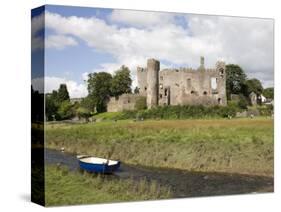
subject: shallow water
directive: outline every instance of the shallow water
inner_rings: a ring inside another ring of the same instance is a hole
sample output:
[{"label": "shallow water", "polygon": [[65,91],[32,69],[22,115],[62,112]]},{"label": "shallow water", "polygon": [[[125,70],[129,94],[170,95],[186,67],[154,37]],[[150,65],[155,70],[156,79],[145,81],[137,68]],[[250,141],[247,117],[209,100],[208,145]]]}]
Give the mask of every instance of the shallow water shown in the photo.
[{"label": "shallow water", "polygon": [[[157,168],[152,168],[135,165],[130,165],[122,163],[120,169],[112,175],[106,177],[112,178],[111,177],[122,179],[126,179],[131,178],[135,180],[140,180],[145,178],[149,181],[153,180],[162,185],[169,186],[173,193],[173,198],[186,197],[211,196],[216,195],[244,194],[249,193],[256,193],[273,192],[273,178],[269,177],[234,174],[208,173],[184,171],[175,169]],[[79,171],[79,165],[75,155],[67,153],[63,153],[57,150],[45,149],[45,164],[61,164],[66,166],[73,171]]]}]

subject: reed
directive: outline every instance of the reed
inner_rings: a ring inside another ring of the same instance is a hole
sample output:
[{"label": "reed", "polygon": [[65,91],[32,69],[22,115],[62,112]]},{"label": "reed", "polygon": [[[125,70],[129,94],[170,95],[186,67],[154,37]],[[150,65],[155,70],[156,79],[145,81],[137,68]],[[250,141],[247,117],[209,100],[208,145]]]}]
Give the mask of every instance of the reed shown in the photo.
[{"label": "reed", "polygon": [[164,199],[171,198],[171,193],[170,188],[158,185],[156,182],[151,183],[144,179],[140,181],[135,181],[132,179],[123,180],[113,179],[108,179],[102,176],[89,174],[85,172],[83,174],[75,172],[68,171],[66,167],[58,167],[47,165],[45,173],[46,184],[45,197],[47,206],[60,205],[68,205],[83,204],[112,202],[131,201],[135,201],[159,199]]},{"label": "reed", "polygon": [[49,148],[59,149],[64,146],[65,151],[80,154],[92,154],[99,157],[108,157],[110,152],[111,159],[118,159],[126,163],[157,167],[175,168],[194,171],[240,173],[273,176],[274,129],[273,118],[264,118],[218,119],[168,120],[150,120],[135,122],[130,120],[118,121],[107,121],[94,123],[70,125],[71,124],[47,125],[46,129],[46,146]]}]

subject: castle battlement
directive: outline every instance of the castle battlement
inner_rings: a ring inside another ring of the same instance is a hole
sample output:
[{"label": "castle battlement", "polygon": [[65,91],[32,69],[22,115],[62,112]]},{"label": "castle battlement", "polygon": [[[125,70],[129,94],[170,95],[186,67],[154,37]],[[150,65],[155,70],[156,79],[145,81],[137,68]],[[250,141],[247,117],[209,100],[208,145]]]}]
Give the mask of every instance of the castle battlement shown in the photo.
[{"label": "castle battlement", "polygon": [[204,64],[204,58],[200,57],[200,66],[196,69],[188,67],[172,68],[168,68],[160,69],[160,61],[153,59],[147,59],[147,67],[137,67],[137,79],[139,90],[139,94],[124,94],[119,97],[119,99],[110,99],[108,106],[108,111],[116,111],[129,110],[133,109],[138,97],[146,97],[147,107],[150,108],[160,105],[203,105],[207,106],[212,105],[226,105],[227,102],[226,97],[226,79],[225,62],[219,61],[216,63],[214,68],[206,68]]},{"label": "castle battlement", "polygon": [[214,105],[226,105],[225,72],[225,63],[221,61],[217,62],[214,68],[206,68],[204,62],[204,57],[200,57],[200,66],[196,69],[188,67],[172,68],[165,68],[160,71],[160,62],[154,59],[149,59],[147,68],[138,67],[137,70],[138,86],[140,90],[140,95],[147,96],[148,102],[147,101],[148,108],[159,105],[179,105],[191,104]]}]

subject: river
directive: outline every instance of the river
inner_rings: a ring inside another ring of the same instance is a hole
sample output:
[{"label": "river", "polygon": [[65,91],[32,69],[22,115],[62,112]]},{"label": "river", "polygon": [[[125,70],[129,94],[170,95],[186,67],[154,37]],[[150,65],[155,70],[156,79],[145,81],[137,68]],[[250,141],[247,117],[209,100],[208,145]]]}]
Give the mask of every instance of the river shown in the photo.
[{"label": "river", "polygon": [[[122,162],[120,169],[112,175],[106,177],[111,177],[125,179],[132,178],[130,179],[139,180],[145,178],[149,181],[156,181],[162,185],[168,186],[171,188],[174,198],[207,196],[240,194],[273,192],[273,186],[274,180],[270,177],[235,174],[215,173],[211,173],[193,172],[174,169],[162,168],[153,168],[136,165],[129,165]],[[75,155],[50,149],[45,149],[45,164],[61,164],[68,167],[72,171],[79,171],[79,166]]]}]

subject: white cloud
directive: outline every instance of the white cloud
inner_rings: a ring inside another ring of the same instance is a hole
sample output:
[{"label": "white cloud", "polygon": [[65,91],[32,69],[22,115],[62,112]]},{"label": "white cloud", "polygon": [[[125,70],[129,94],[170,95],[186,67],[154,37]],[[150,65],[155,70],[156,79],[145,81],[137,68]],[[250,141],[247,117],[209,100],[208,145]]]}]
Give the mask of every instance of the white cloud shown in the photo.
[{"label": "white cloud", "polygon": [[122,23],[130,26],[139,27],[148,27],[158,25],[162,25],[162,26],[173,22],[174,20],[174,16],[170,13],[156,12],[158,13],[147,11],[143,11],[123,10],[113,10],[111,14],[110,14],[108,18],[111,22],[116,23]]},{"label": "white cloud", "polygon": [[87,96],[88,92],[87,91],[86,84],[80,84],[72,80],[69,80],[65,78],[55,77],[50,76],[46,76],[45,79],[45,85],[43,80],[43,78],[36,78],[32,79],[32,85],[33,89],[38,91],[41,93],[43,93],[44,87],[45,86],[45,93],[50,93],[54,90],[58,90],[61,83],[62,84],[66,84],[71,99],[72,98],[78,98]]},{"label": "white cloud", "polygon": [[87,96],[87,89],[85,84],[78,84],[77,82],[63,78],[55,77],[46,76],[48,77],[45,77],[45,93],[50,93],[54,90],[56,90],[59,88],[60,84],[66,84],[67,86],[68,91],[71,98],[76,98],[83,97]]},{"label": "white cloud", "polygon": [[88,72],[84,72],[82,75],[82,79],[85,81],[89,80],[88,79],[89,72],[88,74]]},{"label": "white cloud", "polygon": [[52,48],[59,49],[59,50],[63,49],[68,46],[74,46],[78,45],[77,41],[73,38],[69,36],[61,35],[49,35],[46,39],[46,44],[45,42],[46,48]]},{"label": "white cloud", "polygon": [[[176,24],[173,13],[157,13],[137,11],[120,11],[115,10],[109,17],[110,21],[115,24],[110,25],[103,20],[94,17],[86,18],[73,16],[69,17],[64,17],[60,15],[48,12],[46,14],[46,27],[50,28],[55,31],[58,35],[66,35],[76,37],[86,42],[88,46],[94,48],[99,51],[109,53],[115,58],[116,62],[108,64],[100,64],[101,68],[93,71],[113,71],[119,68],[123,64],[128,66],[132,71],[133,78],[135,79],[136,66],[145,64],[146,59],[152,57],[172,63],[182,65],[187,65],[196,68],[199,64],[199,58],[201,55],[205,56],[206,66],[212,68],[218,59],[223,59],[228,63],[236,63],[242,66],[249,76],[261,76],[260,80],[266,85],[273,85],[273,21],[268,19],[238,18],[214,16],[192,15],[185,15],[188,28],[185,28],[180,25]],[[124,23],[131,27],[120,27],[117,23]]]},{"label": "white cloud", "polygon": [[44,28],[44,16],[42,13],[41,15],[33,17],[31,23],[31,39],[32,51],[34,51],[39,49],[43,49],[44,45],[44,41],[42,36],[38,36],[37,33]]}]

